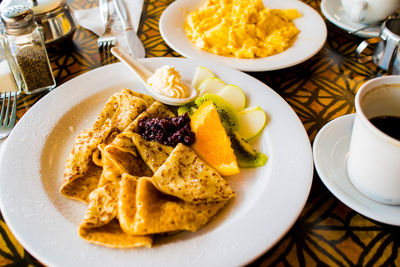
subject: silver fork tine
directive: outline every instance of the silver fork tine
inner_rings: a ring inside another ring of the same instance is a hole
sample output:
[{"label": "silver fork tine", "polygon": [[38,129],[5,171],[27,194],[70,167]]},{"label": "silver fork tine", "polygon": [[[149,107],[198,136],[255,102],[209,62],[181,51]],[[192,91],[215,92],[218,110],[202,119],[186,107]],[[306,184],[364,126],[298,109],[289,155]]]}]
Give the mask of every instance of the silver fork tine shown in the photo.
[{"label": "silver fork tine", "polygon": [[1,101],[0,122],[0,139],[7,137],[13,128],[16,122],[17,97],[17,93],[15,92],[4,92],[2,95],[3,100]]},{"label": "silver fork tine", "polygon": [[[0,117],[0,125],[3,125],[3,119],[5,118],[3,118],[5,107],[5,98],[6,94],[5,92],[3,98],[2,103]],[[1,97],[1,92],[0,95]]]},{"label": "silver fork tine", "polygon": [[17,103],[17,93],[14,93],[12,112],[10,118],[10,122],[9,127],[13,127],[15,125],[16,121],[16,115],[17,107],[16,109]]},{"label": "silver fork tine", "polygon": [[98,37],[97,42],[98,47],[100,50],[104,50],[106,51],[110,49],[115,43],[116,37],[111,31],[111,27],[110,22],[111,24],[111,19],[109,15],[108,2],[108,0],[99,0],[99,4],[100,10],[101,19],[105,28],[105,29],[102,35]]},{"label": "silver fork tine", "polygon": [[4,125],[7,126],[8,126],[9,116],[10,105],[11,99],[11,92],[9,92],[8,95],[5,95],[5,98],[7,98],[6,112],[5,114]]}]

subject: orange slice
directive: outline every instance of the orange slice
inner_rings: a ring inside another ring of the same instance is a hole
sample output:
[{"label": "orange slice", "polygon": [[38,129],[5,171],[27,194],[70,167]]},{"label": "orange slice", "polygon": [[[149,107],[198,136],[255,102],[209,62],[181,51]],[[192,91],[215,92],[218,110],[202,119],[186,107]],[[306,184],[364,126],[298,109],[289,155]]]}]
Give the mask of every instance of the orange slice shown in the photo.
[{"label": "orange slice", "polygon": [[191,118],[191,128],[195,135],[196,140],[192,147],[201,158],[214,168],[222,175],[233,175],[239,173],[239,169],[236,158],[229,139],[219,117],[217,110],[212,101],[211,100],[203,103],[194,113]]}]

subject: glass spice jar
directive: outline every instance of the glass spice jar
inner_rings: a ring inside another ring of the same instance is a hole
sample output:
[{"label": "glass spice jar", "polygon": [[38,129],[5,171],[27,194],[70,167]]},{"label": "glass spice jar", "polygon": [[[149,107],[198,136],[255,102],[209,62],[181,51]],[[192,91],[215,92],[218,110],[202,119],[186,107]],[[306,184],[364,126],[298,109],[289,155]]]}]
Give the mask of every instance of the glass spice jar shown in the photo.
[{"label": "glass spice jar", "polygon": [[11,5],[2,10],[0,16],[5,28],[5,32],[2,39],[2,43],[5,55],[16,83],[18,87],[26,93],[31,94],[54,88],[56,84],[48,57],[42,32],[34,20],[32,9],[28,6],[20,5]]}]

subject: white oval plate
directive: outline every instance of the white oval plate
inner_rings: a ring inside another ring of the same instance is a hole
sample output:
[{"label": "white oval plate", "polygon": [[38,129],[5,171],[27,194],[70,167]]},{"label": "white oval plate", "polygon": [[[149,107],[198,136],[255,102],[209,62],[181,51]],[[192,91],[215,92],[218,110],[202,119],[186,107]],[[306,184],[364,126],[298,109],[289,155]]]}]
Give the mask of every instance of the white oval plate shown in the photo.
[{"label": "white oval plate", "polygon": [[251,105],[258,105],[265,110],[269,117],[268,124],[256,143],[258,149],[269,155],[269,161],[265,166],[255,169],[242,170],[241,174],[229,177],[227,181],[237,193],[237,198],[204,228],[195,233],[184,232],[161,240],[152,249],[112,249],[87,243],[78,236],[77,229],[85,213],[86,205],[63,197],[59,192],[66,158],[72,148],[76,135],[84,129],[90,126],[110,96],[124,87],[142,92],[146,91],[129,69],[120,63],[110,65],[96,69],[71,80],[60,86],[38,101],[20,120],[6,142],[0,164],[0,207],[4,218],[11,230],[24,247],[41,262],[49,266],[130,266],[134,264],[140,266],[235,266],[247,263],[271,248],[290,228],[295,222],[307,200],[313,176],[313,164],[310,142],[301,122],[295,113],[283,99],[265,84],[239,71],[209,63],[176,58],[154,58],[141,60],[144,65],[152,70],[167,64],[175,66],[185,80],[191,80],[197,66],[206,66],[224,81],[237,85],[243,88]]},{"label": "white oval plate", "polygon": [[295,20],[295,24],[300,31],[294,44],[284,52],[268,57],[253,59],[241,59],[230,57],[219,56],[202,50],[198,48],[186,37],[184,29],[185,19],[188,13],[197,9],[204,4],[204,0],[200,1],[196,0],[177,0],[168,6],[163,13],[160,19],[159,25],[160,33],[167,44],[173,49],[182,55],[188,58],[218,62],[237,69],[245,71],[268,71],[286,68],[303,62],[315,55],[323,46],[326,40],[327,34],[327,29],[325,23],[318,13],[311,7],[297,0],[263,0],[266,7],[283,9],[292,8],[296,8],[303,16]]}]

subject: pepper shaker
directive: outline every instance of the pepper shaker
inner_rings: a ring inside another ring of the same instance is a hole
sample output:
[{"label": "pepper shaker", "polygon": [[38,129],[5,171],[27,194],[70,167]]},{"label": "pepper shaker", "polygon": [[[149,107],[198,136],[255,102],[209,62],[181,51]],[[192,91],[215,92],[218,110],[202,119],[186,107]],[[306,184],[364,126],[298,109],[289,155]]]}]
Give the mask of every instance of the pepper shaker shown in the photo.
[{"label": "pepper shaker", "polygon": [[43,34],[34,19],[33,12],[29,6],[19,5],[12,5],[7,7],[2,11],[0,16],[5,28],[5,32],[2,39],[2,43],[5,55],[18,88],[22,90],[27,94],[31,94],[54,88],[56,84],[48,57],[44,41]]}]

